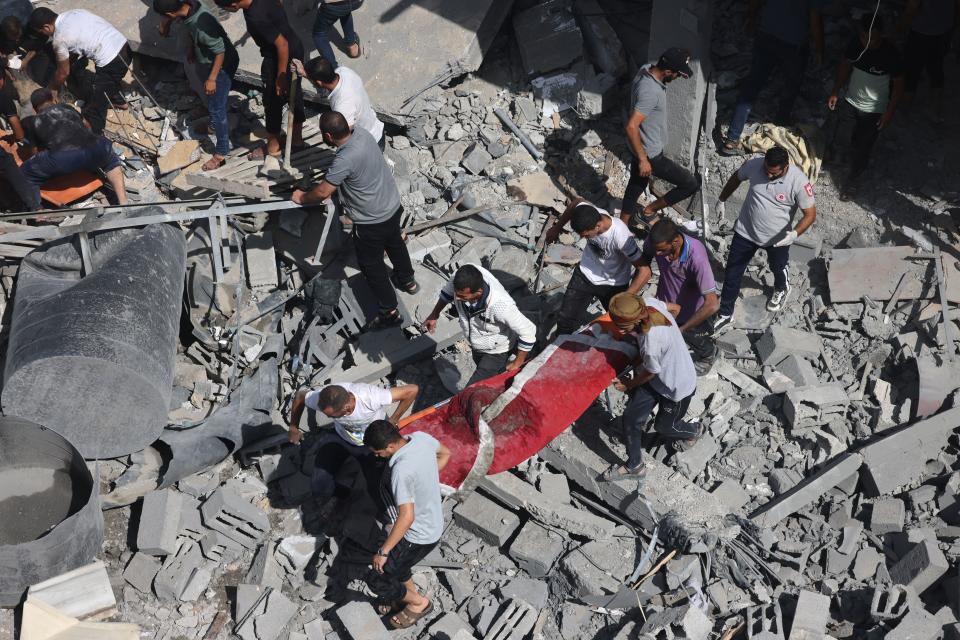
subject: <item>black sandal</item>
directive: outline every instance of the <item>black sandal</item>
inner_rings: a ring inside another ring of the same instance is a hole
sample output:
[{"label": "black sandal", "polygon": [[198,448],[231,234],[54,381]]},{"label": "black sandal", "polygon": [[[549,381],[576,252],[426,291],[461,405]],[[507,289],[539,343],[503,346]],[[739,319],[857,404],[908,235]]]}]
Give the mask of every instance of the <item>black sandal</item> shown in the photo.
[{"label": "black sandal", "polygon": [[724,138],[723,144],[717,148],[717,152],[722,156],[729,157],[743,155],[743,151],[740,142]]},{"label": "black sandal", "polygon": [[372,320],[365,325],[363,331],[365,332],[378,331],[400,326],[403,324],[403,318],[397,309],[390,313],[386,314],[380,313]]}]

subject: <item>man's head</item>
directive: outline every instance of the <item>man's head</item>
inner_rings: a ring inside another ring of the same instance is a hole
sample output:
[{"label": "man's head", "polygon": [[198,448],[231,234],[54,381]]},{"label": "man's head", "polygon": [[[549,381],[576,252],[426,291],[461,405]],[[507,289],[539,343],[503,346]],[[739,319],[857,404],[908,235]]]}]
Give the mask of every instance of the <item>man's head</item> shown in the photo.
[{"label": "man's head", "polygon": [[319,120],[320,129],[325,142],[330,145],[339,146],[345,142],[350,136],[351,132],[348,122],[341,113],[334,111],[330,111],[322,113]]},{"label": "man's head", "polygon": [[783,147],[775,146],[765,152],[764,167],[769,180],[775,180],[784,176],[788,169],[789,165],[789,155]]},{"label": "man's head", "polygon": [[38,113],[42,110],[56,103],[54,95],[48,88],[39,88],[32,92],[30,100],[33,107],[34,111]]},{"label": "man's head", "polygon": [[861,45],[865,47],[876,48],[882,43],[884,24],[882,16],[873,14],[868,12],[862,16],[858,24],[858,33]]},{"label": "man's head", "polygon": [[468,264],[460,267],[454,275],[453,283],[456,298],[466,302],[473,302],[479,299],[483,294],[484,279],[481,272],[473,265]]},{"label": "man's head", "polygon": [[632,331],[635,327],[649,317],[649,311],[642,297],[626,292],[622,292],[612,297],[609,306],[609,313],[615,325],[624,332]]},{"label": "man's head", "polygon": [[46,7],[38,7],[33,10],[28,22],[28,28],[30,32],[49,38],[55,33],[55,24],[58,14]]},{"label": "man's head", "polygon": [[342,387],[337,385],[330,385],[323,388],[320,392],[318,400],[318,406],[323,413],[329,417],[334,418],[338,418],[346,416],[352,413],[356,407],[356,400],[355,396]]},{"label": "man's head", "polygon": [[377,457],[387,459],[391,457],[406,443],[406,441],[395,425],[386,420],[376,420],[369,425],[365,431],[363,440],[365,445],[372,450]]},{"label": "man's head", "polygon": [[652,228],[649,237],[657,256],[665,257],[672,261],[677,260],[682,252],[684,239],[673,220],[663,217]]},{"label": "man's head", "polygon": [[662,82],[667,84],[678,78],[690,78],[693,72],[689,65],[690,55],[688,50],[677,48],[670,48],[663,52],[657,63],[656,67],[663,72]]},{"label": "man's head", "polygon": [[581,204],[576,207],[573,212],[571,218],[571,228],[583,238],[589,238],[597,236],[602,230],[602,216],[599,211],[594,206],[586,204]]},{"label": "man's head", "polygon": [[153,0],[153,7],[154,11],[169,18],[181,18],[185,17],[189,14],[190,4],[184,0]]},{"label": "man's head", "polygon": [[23,38],[23,26],[19,18],[12,15],[10,15],[0,20],[0,54],[8,55],[14,52]]},{"label": "man's head", "polygon": [[234,12],[249,8],[253,1],[254,0],[214,0],[217,6],[231,12]]},{"label": "man's head", "polygon": [[309,80],[321,87],[327,89],[331,89],[337,75],[331,63],[322,56],[318,56],[308,61],[304,64],[304,69]]}]

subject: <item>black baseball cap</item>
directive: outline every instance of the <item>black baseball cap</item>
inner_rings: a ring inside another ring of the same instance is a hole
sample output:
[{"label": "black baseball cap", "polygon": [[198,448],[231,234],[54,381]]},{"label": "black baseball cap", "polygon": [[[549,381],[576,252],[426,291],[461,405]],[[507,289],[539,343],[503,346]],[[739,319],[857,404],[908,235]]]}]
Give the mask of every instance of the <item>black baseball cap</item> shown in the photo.
[{"label": "black baseball cap", "polygon": [[690,53],[688,50],[679,48],[670,48],[663,52],[657,64],[658,69],[673,71],[678,73],[683,77],[688,78],[692,76],[693,72],[689,65],[690,57]]}]

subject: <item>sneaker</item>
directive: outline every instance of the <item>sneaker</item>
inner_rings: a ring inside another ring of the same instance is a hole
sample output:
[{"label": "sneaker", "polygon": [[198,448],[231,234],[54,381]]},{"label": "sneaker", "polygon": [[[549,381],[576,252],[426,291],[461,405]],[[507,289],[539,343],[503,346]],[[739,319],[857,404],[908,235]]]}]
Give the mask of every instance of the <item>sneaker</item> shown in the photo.
[{"label": "sneaker", "polygon": [[718,331],[729,324],[731,323],[732,317],[731,315],[718,315],[714,321],[714,332]]},{"label": "sneaker", "polygon": [[789,282],[788,281],[786,290],[780,291],[774,291],[769,300],[766,306],[767,311],[774,312],[780,311],[788,296],[791,289]]}]

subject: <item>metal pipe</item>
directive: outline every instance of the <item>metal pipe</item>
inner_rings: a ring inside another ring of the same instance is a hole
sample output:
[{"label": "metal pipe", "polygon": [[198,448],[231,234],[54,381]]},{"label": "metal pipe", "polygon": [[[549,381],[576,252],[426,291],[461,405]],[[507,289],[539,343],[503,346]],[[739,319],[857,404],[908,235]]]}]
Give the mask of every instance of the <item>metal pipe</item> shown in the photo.
[{"label": "metal pipe", "polygon": [[511,131],[519,139],[521,143],[531,154],[538,161],[543,158],[543,154],[534,146],[532,142],[526,134],[522,132],[509,116],[501,108],[495,108],[494,113]]}]

